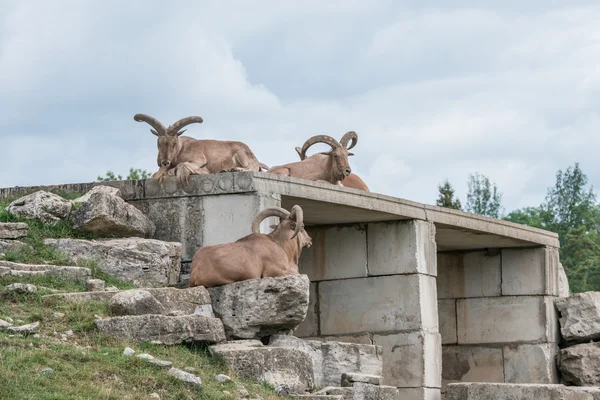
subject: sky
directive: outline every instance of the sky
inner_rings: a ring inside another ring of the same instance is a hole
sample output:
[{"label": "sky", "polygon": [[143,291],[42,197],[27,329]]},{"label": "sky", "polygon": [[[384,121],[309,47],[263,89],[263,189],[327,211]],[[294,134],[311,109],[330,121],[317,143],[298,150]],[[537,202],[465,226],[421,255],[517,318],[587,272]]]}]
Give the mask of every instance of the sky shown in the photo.
[{"label": "sky", "polygon": [[186,134],[199,139],[239,140],[248,144],[260,161],[272,166],[298,160],[294,148],[313,135],[326,134],[339,140],[349,129],[357,132],[359,139],[350,160],[353,171],[364,179],[372,191],[434,205],[439,184],[448,179],[464,203],[469,173],[481,172],[497,184],[505,211],[541,204],[558,171],[578,162],[594,187],[600,187],[600,6],[597,1],[519,0],[494,1],[306,0],[299,2],[261,0],[178,1],[132,0],[126,1],[0,0],[0,142],[3,148],[0,164],[0,187],[89,182],[109,170],[126,176],[130,166],[156,172],[156,140],[146,124],[133,121],[135,113],[151,114],[167,125],[190,114],[202,116],[205,123],[190,125]]}]

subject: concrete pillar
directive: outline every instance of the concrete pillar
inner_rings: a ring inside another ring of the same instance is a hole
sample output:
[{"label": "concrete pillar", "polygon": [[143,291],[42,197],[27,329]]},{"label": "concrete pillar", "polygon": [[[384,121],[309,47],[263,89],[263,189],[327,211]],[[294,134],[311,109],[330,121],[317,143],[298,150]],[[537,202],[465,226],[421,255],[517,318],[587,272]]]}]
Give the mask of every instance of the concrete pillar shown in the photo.
[{"label": "concrete pillar", "polygon": [[411,220],[390,222],[313,228],[308,230],[313,240],[313,246],[304,252],[300,261],[300,272],[308,275],[311,280],[311,300],[307,320],[294,332],[298,336],[330,340],[372,343],[383,347],[384,384],[402,388],[407,395],[430,398],[439,398],[441,383],[441,338],[438,327],[437,292],[436,286],[437,258],[435,239],[435,226],[430,222]]}]

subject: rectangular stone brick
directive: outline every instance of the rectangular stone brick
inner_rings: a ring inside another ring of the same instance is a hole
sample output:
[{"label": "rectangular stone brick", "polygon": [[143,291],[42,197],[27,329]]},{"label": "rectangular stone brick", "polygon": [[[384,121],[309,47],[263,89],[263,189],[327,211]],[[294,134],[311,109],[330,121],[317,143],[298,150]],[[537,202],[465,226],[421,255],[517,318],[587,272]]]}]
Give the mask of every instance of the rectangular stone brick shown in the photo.
[{"label": "rectangular stone brick", "polygon": [[479,346],[443,346],[442,351],[442,391],[446,391],[446,385],[455,382],[504,382],[503,361],[503,354],[501,348],[491,348]]},{"label": "rectangular stone brick", "polygon": [[437,300],[435,282],[435,278],[427,275],[414,274],[330,281],[319,282],[320,335],[336,335],[367,332],[382,332],[423,329],[438,332]]},{"label": "rectangular stone brick", "polygon": [[499,253],[490,251],[477,251],[479,252],[455,253],[440,253],[438,256],[438,275],[437,286],[439,298],[456,298],[489,297],[500,296],[502,280],[501,275],[501,257]]},{"label": "rectangular stone brick", "polygon": [[294,331],[294,336],[305,338],[305,337],[314,336],[318,335],[318,298],[317,287],[318,283],[312,281],[310,284],[309,301],[307,315],[305,319]]},{"label": "rectangular stone brick", "polygon": [[372,223],[368,225],[368,252],[369,256],[368,265],[369,276],[383,275],[419,273],[437,276],[437,254],[435,238],[435,225],[431,222],[412,220],[411,221]]},{"label": "rectangular stone brick", "polygon": [[441,388],[441,367],[442,363],[441,352],[441,336],[437,333],[426,333],[422,331],[384,335],[373,335],[374,344],[383,346],[383,384],[406,388],[424,387],[435,388]]},{"label": "rectangular stone brick", "polygon": [[558,376],[556,366],[556,355],[559,348],[555,342],[548,344],[532,344],[508,345],[503,347],[504,359],[505,383],[541,383],[545,384],[558,383]]},{"label": "rectangular stone brick", "polygon": [[558,251],[554,248],[537,248],[533,249],[502,249],[502,295],[558,295]]},{"label": "rectangular stone brick", "polygon": [[552,341],[555,331],[551,308],[543,296],[520,296],[518,297],[505,297],[462,299],[457,300],[457,332],[459,344],[472,344],[543,341]]},{"label": "rectangular stone brick", "polygon": [[303,250],[300,260],[300,273],[307,274],[311,281],[315,281],[362,277],[367,277],[367,245],[366,230],[363,224],[350,226],[307,229],[307,233],[312,237],[312,247]]},{"label": "rectangular stone brick", "polygon": [[496,383],[455,383],[449,384],[446,396],[446,400],[485,400],[489,399],[506,400],[593,400],[592,394],[581,391],[581,388],[567,387],[563,385],[553,384],[518,384]]},{"label": "rectangular stone brick", "polygon": [[439,389],[427,388],[398,388],[399,396],[399,400],[441,400],[442,396]]},{"label": "rectangular stone brick", "polygon": [[457,330],[456,307],[456,299],[445,299],[443,300],[438,300],[439,329],[442,339],[442,344],[457,344]]},{"label": "rectangular stone brick", "polygon": [[331,341],[347,343],[362,344],[373,344],[372,340],[369,334],[359,334],[357,335],[353,335],[331,336],[322,336],[304,337],[304,339],[309,340],[321,341],[326,342]]}]

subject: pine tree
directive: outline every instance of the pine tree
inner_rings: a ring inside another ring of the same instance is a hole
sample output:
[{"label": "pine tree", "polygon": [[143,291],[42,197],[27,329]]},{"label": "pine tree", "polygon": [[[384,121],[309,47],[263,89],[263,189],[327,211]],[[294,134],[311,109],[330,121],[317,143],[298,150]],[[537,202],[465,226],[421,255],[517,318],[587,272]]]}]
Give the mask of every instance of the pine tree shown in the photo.
[{"label": "pine tree", "polygon": [[458,210],[462,210],[462,206],[460,200],[460,199],[454,197],[454,189],[446,178],[443,185],[438,185],[439,196],[436,201],[436,205],[439,206]]}]

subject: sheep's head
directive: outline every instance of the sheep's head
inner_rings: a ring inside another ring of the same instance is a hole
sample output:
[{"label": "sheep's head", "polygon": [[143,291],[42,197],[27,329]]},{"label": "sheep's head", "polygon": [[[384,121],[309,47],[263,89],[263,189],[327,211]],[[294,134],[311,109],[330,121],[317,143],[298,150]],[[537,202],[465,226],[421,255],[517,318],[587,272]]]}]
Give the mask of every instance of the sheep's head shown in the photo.
[{"label": "sheep's head", "polygon": [[140,122],[146,122],[152,127],[151,132],[158,137],[157,143],[158,151],[157,163],[159,167],[164,167],[168,168],[173,167],[174,160],[180,149],[178,143],[178,137],[186,131],[181,129],[192,123],[202,123],[203,119],[198,116],[192,116],[181,119],[172,125],[166,127],[158,120],[150,116],[143,114],[136,114],[133,120]]},{"label": "sheep's head", "polygon": [[329,136],[323,135],[314,136],[306,141],[300,150],[296,149],[302,159],[306,158],[306,152],[308,148],[317,143],[323,143],[327,144],[331,147],[331,151],[320,153],[331,157],[332,169],[332,177],[340,181],[352,173],[348,157],[355,155],[348,151],[356,145],[358,139],[355,131],[348,131],[339,142]]},{"label": "sheep's head", "polygon": [[298,249],[305,247],[309,248],[312,244],[312,239],[304,229],[303,216],[303,211],[299,205],[293,205],[291,212],[290,212],[280,207],[271,207],[263,210],[258,214],[257,214],[252,223],[252,233],[258,233],[259,231],[260,223],[265,219],[272,216],[280,217],[280,223],[277,225],[272,225],[271,228],[275,230],[271,233],[275,236],[282,234],[288,239],[297,241]]}]

